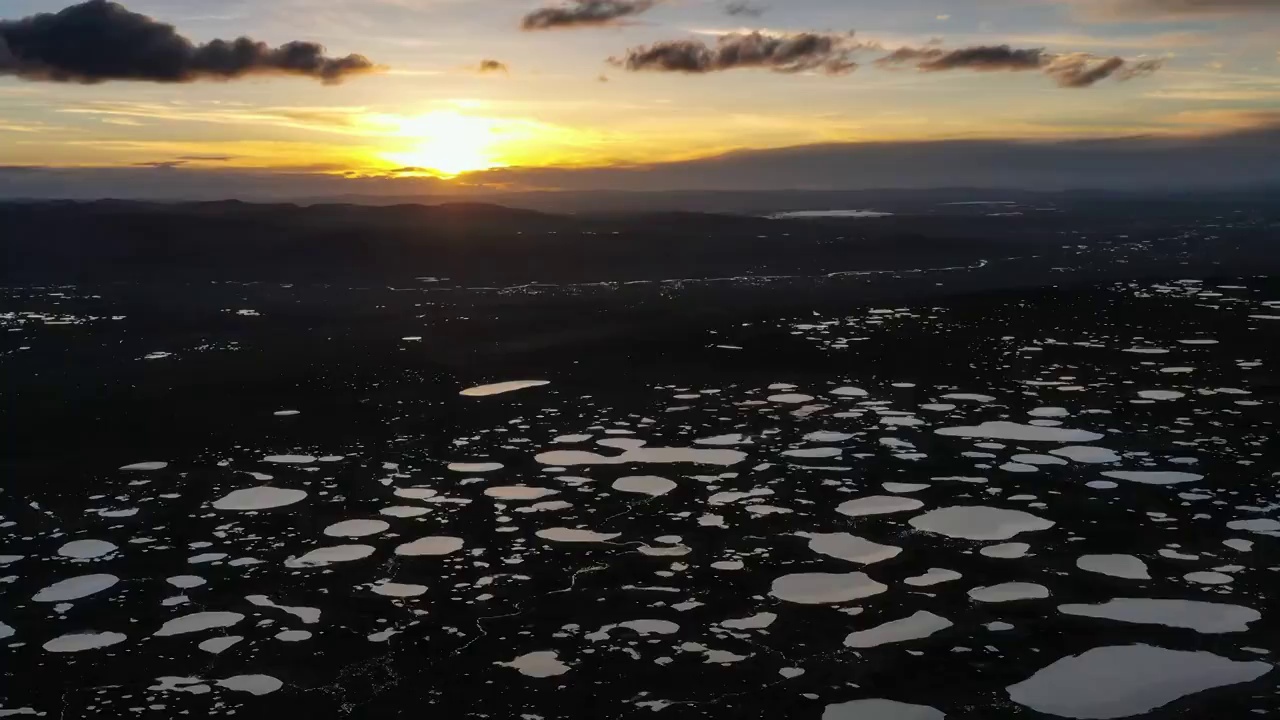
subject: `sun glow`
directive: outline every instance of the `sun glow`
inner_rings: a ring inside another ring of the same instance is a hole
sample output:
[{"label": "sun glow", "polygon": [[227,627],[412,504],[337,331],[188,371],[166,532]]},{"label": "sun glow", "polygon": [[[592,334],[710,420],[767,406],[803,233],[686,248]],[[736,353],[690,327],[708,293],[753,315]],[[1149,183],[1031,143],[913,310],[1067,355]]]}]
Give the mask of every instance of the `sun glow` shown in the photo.
[{"label": "sun glow", "polygon": [[452,111],[437,111],[420,116],[401,120],[396,135],[408,139],[404,149],[386,153],[383,157],[407,168],[418,168],[443,177],[452,177],[464,173],[505,166],[500,157],[500,145],[514,139],[515,133],[500,120],[469,116]]}]

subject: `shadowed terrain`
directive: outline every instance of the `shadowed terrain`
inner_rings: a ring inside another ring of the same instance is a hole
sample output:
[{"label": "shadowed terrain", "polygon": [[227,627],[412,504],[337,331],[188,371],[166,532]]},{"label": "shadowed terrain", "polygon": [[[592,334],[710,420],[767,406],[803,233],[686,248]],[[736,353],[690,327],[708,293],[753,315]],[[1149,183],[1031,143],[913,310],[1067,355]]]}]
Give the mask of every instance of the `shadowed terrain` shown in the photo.
[{"label": "shadowed terrain", "polygon": [[[405,718],[463,710],[466,717],[863,718],[1242,717],[1280,712],[1274,692],[1277,457],[1272,444],[1280,399],[1280,258],[1275,251],[1280,207],[1243,198],[989,197],[988,202],[905,194],[865,203],[756,208],[749,214],[596,212],[565,215],[492,206],[19,203],[0,205],[0,392],[5,397],[0,499],[2,707],[76,718],[208,716]],[[877,217],[770,219],[759,214],[847,208],[894,214]],[[1090,682],[1089,668],[1116,668],[1109,683]]]}]

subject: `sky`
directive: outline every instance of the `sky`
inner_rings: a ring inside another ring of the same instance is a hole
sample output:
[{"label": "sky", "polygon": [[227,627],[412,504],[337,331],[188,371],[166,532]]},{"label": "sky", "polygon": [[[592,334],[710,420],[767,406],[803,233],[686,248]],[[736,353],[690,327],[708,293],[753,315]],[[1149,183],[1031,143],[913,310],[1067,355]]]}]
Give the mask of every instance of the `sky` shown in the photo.
[{"label": "sky", "polygon": [[[0,0],[0,166],[44,168],[171,168],[341,175],[347,177],[436,176],[466,183],[469,173],[507,168],[611,167],[690,160],[734,151],[838,143],[907,142],[949,139],[1049,140],[1149,135],[1206,136],[1280,124],[1280,0],[546,0],[131,0],[120,7],[94,0],[75,7],[63,0]],[[240,47],[215,42],[252,38]]]}]

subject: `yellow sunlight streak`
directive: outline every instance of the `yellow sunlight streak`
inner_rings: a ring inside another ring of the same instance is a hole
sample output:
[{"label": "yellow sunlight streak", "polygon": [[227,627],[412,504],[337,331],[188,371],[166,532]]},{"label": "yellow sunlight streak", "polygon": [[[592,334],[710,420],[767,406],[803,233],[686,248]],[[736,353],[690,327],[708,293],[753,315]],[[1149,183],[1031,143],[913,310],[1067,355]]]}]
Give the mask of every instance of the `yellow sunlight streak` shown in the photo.
[{"label": "yellow sunlight streak", "polygon": [[602,146],[609,144],[609,138],[597,132],[567,128],[524,118],[503,118],[472,115],[452,110],[437,110],[413,117],[382,115],[369,117],[371,125],[396,128],[384,134],[383,141],[389,148],[376,156],[382,163],[391,163],[408,175],[422,174],[448,178],[471,172],[514,166],[576,165],[598,160]]}]

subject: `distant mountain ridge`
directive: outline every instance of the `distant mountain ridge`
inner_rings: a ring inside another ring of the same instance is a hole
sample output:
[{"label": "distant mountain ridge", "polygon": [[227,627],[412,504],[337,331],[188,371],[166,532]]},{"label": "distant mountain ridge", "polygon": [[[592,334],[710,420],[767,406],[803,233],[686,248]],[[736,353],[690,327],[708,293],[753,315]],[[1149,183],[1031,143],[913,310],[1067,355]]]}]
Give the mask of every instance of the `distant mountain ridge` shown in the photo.
[{"label": "distant mountain ridge", "polygon": [[[1194,199],[1123,194],[1021,194],[977,199],[1014,201],[1016,205],[951,204],[955,194],[899,192],[855,197],[890,213],[877,217],[776,220],[749,213],[722,213],[664,209],[623,211],[592,201],[585,212],[562,214],[485,203],[401,204],[384,207],[350,204],[259,204],[236,201],[166,203],[111,200],[0,202],[0,282],[81,282],[123,279],[161,279],[178,283],[228,279],[279,282],[331,282],[338,279],[411,284],[422,275],[488,285],[515,285],[532,282],[585,282],[758,275],[818,275],[835,272],[967,265],[991,258],[1060,252],[1064,244],[1162,242],[1180,232],[1198,232],[1208,224],[1254,243],[1280,224],[1280,207],[1271,196],[1248,201],[1232,195]],[[732,202],[749,204],[761,202],[753,195]]]},{"label": "distant mountain ridge", "polygon": [[431,211],[459,217],[474,216],[476,220],[494,219],[506,213],[569,214],[582,215],[682,213],[753,215],[812,210],[844,210],[871,209],[896,213],[941,212],[951,204],[985,201],[1011,201],[1022,204],[1047,204],[1065,208],[1083,204],[1180,201],[1251,202],[1280,198],[1279,183],[1208,191],[1185,191],[1078,189],[1059,191],[989,188],[880,189],[828,191],[783,190],[778,191],[542,191],[487,193],[474,197],[451,195],[378,195],[342,194],[255,201],[235,200],[106,200],[15,198],[2,202],[33,203],[54,202],[83,203],[108,208],[111,203],[142,208],[146,206],[227,209],[240,209],[244,206],[273,207],[350,208],[349,212],[358,213],[357,208],[377,207],[392,213],[416,213],[415,208],[436,208]]}]

